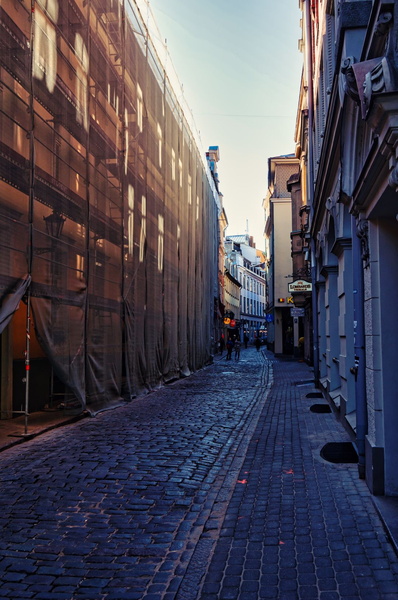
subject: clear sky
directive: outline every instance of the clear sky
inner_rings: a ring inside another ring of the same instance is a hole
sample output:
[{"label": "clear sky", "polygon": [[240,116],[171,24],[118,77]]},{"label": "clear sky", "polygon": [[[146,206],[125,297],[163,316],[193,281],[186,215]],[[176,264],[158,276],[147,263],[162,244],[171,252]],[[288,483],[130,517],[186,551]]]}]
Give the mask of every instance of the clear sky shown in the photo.
[{"label": "clear sky", "polygon": [[150,0],[149,4],[163,41],[167,40],[167,46],[174,68],[183,87],[185,99],[190,107],[202,142],[203,152],[211,145],[219,145],[221,157],[218,167],[220,187],[229,224],[227,235],[245,233],[248,221],[248,230],[261,250],[264,246],[263,237],[264,221],[262,201],[267,191],[269,157],[294,152],[294,133],[303,56],[298,49],[298,41],[301,36],[299,0]]}]

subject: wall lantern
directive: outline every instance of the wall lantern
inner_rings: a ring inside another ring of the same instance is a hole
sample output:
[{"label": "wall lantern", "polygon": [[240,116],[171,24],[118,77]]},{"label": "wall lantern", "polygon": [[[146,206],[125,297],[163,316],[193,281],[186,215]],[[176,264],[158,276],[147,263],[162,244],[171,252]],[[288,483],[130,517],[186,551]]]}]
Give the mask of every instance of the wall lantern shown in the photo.
[{"label": "wall lantern", "polygon": [[45,220],[46,231],[49,236],[59,239],[62,233],[63,227],[66,219],[56,212],[54,210],[51,214],[46,217],[43,217],[44,222]]}]

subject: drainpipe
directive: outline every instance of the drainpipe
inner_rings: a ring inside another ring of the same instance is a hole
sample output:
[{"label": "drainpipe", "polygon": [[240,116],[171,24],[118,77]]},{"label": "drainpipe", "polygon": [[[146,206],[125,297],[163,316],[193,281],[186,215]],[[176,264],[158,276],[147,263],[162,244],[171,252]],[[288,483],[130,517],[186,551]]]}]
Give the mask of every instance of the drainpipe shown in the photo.
[{"label": "drainpipe", "polygon": [[353,273],[354,336],[355,365],[349,370],[354,374],[355,378],[356,418],[356,441],[358,456],[358,473],[360,478],[365,479],[365,438],[368,431],[367,409],[366,396],[366,378],[365,337],[364,314],[364,276],[362,259],[361,244],[356,224],[356,219],[353,215],[351,218],[352,228]]},{"label": "drainpipe", "polygon": [[[311,19],[311,11],[310,0],[304,0],[305,34],[305,55],[307,78],[308,120],[307,162],[307,202],[310,207],[310,212],[309,225],[311,230],[313,224],[314,214],[314,175],[313,152],[313,137],[314,111],[313,83],[312,60],[312,42]],[[311,265],[312,299],[313,351],[313,360],[315,385],[318,386],[320,377],[319,370],[319,347],[317,294],[316,283],[316,265],[315,240],[311,234],[310,245]]]}]

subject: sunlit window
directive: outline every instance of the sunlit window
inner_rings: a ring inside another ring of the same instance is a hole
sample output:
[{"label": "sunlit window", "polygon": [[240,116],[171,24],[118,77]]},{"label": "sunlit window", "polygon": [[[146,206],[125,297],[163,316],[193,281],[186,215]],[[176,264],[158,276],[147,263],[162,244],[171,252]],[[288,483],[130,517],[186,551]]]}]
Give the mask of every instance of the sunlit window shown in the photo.
[{"label": "sunlit window", "polygon": [[129,150],[129,134],[128,125],[129,127],[128,112],[126,108],[125,110],[124,121],[125,121],[124,126],[125,124],[125,147],[124,152],[125,150],[124,161],[124,171],[126,175],[127,173],[128,168]]},{"label": "sunlit window", "polygon": [[180,188],[182,188],[183,182],[183,175],[182,166],[182,162],[179,158],[179,165],[178,163],[179,173],[179,184]]},{"label": "sunlit window", "polygon": [[164,252],[164,217],[160,215],[158,215],[158,270],[161,271],[163,270]]},{"label": "sunlit window", "polygon": [[175,181],[176,177],[176,159],[175,152],[172,148],[171,154],[172,158],[171,160],[172,176],[172,180]]},{"label": "sunlit window", "polygon": [[134,243],[134,188],[130,183],[128,186],[128,251],[131,257],[133,255]]},{"label": "sunlit window", "polygon": [[58,4],[57,0],[38,0],[38,5],[34,13],[34,32],[33,55],[33,76],[40,80],[45,80],[46,86],[51,94],[54,90],[56,81],[57,65],[56,31],[55,27],[58,17]]},{"label": "sunlit window", "polygon": [[191,175],[188,175],[188,204],[192,204],[192,179]]},{"label": "sunlit window", "polygon": [[80,254],[76,254],[76,275],[79,280],[83,280],[84,278],[84,256]]},{"label": "sunlit window", "polygon": [[177,229],[176,233],[177,239],[177,254],[179,250],[179,245],[181,233],[180,225],[178,223],[177,225]]},{"label": "sunlit window", "polygon": [[137,83],[137,125],[140,131],[143,131],[143,95],[141,87]]},{"label": "sunlit window", "polygon": [[75,52],[77,60],[76,71],[76,116],[77,122],[81,124],[87,132],[88,129],[88,110],[87,87],[87,82],[89,62],[88,52],[81,35],[78,32],[75,36]]},{"label": "sunlit window", "polygon": [[145,248],[146,234],[146,197],[142,195],[142,207],[141,212],[142,216],[141,223],[140,240],[139,261],[143,263],[144,257]]},{"label": "sunlit window", "polygon": [[160,125],[158,122],[157,126],[158,146],[158,158],[159,166],[161,169],[162,165],[162,130]]}]

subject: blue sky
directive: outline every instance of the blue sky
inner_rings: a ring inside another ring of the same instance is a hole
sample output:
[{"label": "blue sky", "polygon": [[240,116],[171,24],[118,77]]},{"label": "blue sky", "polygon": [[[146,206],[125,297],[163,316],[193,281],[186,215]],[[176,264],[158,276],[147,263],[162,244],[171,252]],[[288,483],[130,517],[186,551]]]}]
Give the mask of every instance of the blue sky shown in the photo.
[{"label": "blue sky", "polygon": [[174,68],[183,87],[185,99],[192,111],[204,151],[211,145],[219,145],[221,157],[218,167],[220,183],[229,224],[227,234],[245,233],[247,221],[249,233],[253,235],[258,248],[264,248],[262,200],[267,192],[267,162],[269,157],[294,152],[294,136],[300,80],[303,58],[298,49],[298,41],[301,36],[298,0],[199,0],[150,0],[150,7],[163,41],[167,40],[167,46]]}]

